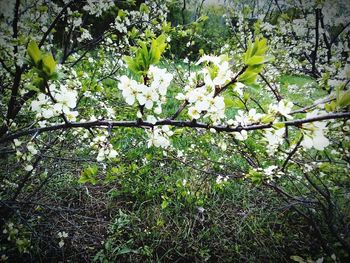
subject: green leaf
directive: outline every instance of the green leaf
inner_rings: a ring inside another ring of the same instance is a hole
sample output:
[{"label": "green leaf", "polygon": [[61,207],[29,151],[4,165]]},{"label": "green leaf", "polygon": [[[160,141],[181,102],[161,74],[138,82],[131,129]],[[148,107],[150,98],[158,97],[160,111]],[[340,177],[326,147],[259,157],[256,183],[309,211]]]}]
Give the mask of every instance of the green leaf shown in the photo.
[{"label": "green leaf", "polygon": [[325,106],[324,106],[327,112],[332,112],[336,109],[337,105],[337,102],[333,101],[329,102],[331,103],[326,103]]},{"label": "green leaf", "polygon": [[[155,35],[153,31],[149,29],[146,29],[144,32],[146,40],[147,39],[151,39],[155,37]],[[155,22],[158,24],[158,21]]]},{"label": "green leaf", "polygon": [[248,59],[247,58],[246,65],[259,65],[264,63],[265,61],[265,57],[263,56],[254,56],[252,57]]},{"label": "green leaf", "polygon": [[128,35],[133,39],[135,39],[139,34],[138,30],[134,27],[128,32]]},{"label": "green leaf", "polygon": [[46,13],[48,9],[48,7],[44,5],[42,5],[38,7],[38,11],[41,13]]},{"label": "green leaf", "polygon": [[262,183],[263,179],[263,174],[259,172],[255,171],[257,170],[250,169],[248,176],[251,180],[253,184],[260,185]]},{"label": "green leaf", "polygon": [[112,174],[113,173],[107,173],[107,174],[104,179],[104,184],[108,184],[111,183],[117,179],[117,176]]},{"label": "green leaf", "polygon": [[202,17],[201,15],[197,21],[199,22],[203,22],[209,19],[209,17],[205,15],[202,15]]},{"label": "green leaf", "polygon": [[166,41],[166,36],[162,34],[163,35],[158,36],[158,38],[152,40],[150,52],[150,64],[157,64],[159,61],[161,56],[165,49],[167,45],[165,41]]},{"label": "green leaf", "polygon": [[231,98],[225,96],[224,98],[224,102],[226,107],[232,107],[234,104],[234,100]]},{"label": "green leaf", "polygon": [[172,27],[171,28],[171,23],[169,22],[163,22],[162,27],[162,32],[163,32],[167,33],[171,31]]},{"label": "green leaf", "polygon": [[129,69],[134,73],[138,75],[139,75],[141,70],[140,69],[140,68],[137,63],[132,57],[128,56],[124,56],[123,59],[128,66]]},{"label": "green leaf", "polygon": [[139,66],[141,66],[140,69],[145,71],[148,70],[150,64],[151,64],[149,60],[150,60],[150,58],[146,43],[142,41],[140,41],[139,44],[141,48],[141,49],[138,50],[136,58]]},{"label": "green leaf", "polygon": [[44,79],[39,76],[35,76],[34,78],[33,76],[32,84],[39,90],[44,90]]},{"label": "green leaf", "polygon": [[251,55],[250,53],[251,57],[255,55],[257,55],[259,45],[259,41],[257,37],[254,42],[254,44],[252,44]]},{"label": "green leaf", "polygon": [[307,263],[304,259],[299,256],[293,255],[295,256],[291,256],[290,258],[295,261],[301,263]]},{"label": "green leaf", "polygon": [[52,76],[55,73],[56,69],[56,62],[53,57],[52,54],[45,54],[43,57],[42,62],[43,60],[43,70],[48,76]]},{"label": "green leaf", "polygon": [[260,41],[257,37],[254,42],[253,44],[251,41],[248,43],[248,47],[246,52],[244,53],[243,58],[243,62],[247,65],[258,65],[270,61],[271,57],[268,57],[268,59],[265,58],[265,54],[267,50],[267,39],[263,38]]},{"label": "green leaf", "polygon": [[285,128],[285,124],[280,122],[278,123],[276,123],[272,125],[273,128],[278,130],[279,129],[283,128],[284,126]]},{"label": "green leaf", "polygon": [[264,55],[266,52],[268,48],[267,45],[267,40],[266,38],[262,38],[262,39],[257,41],[256,44],[257,42],[257,50],[255,55]]},{"label": "green leaf", "polygon": [[258,73],[257,73],[254,71],[248,68],[241,76],[240,74],[239,81],[247,85],[250,84],[251,84],[255,83]]},{"label": "green leaf", "polygon": [[131,253],[137,253],[137,250],[131,249],[127,247],[124,247],[117,251],[116,255],[121,255]]},{"label": "green leaf", "polygon": [[163,200],[162,205],[161,203],[161,208],[164,209],[167,207],[168,207],[169,203],[167,200]]},{"label": "green leaf", "polygon": [[146,14],[150,13],[150,10],[148,6],[144,3],[143,2],[140,6],[139,11],[142,13],[148,13]]},{"label": "green leaf", "polygon": [[275,119],[276,118],[272,115],[268,114],[264,116],[261,120],[262,123],[265,124],[273,122]]},{"label": "green leaf", "polygon": [[252,56],[252,52],[253,48],[251,41],[249,41],[247,50],[243,55],[243,61],[245,64],[247,60]]},{"label": "green leaf", "polygon": [[139,47],[135,51],[135,58],[128,56],[122,57],[128,66],[131,71],[137,75],[141,75],[148,71],[151,64],[157,64],[160,60],[161,56],[165,49],[167,45],[165,41],[167,36],[161,35],[157,38],[152,40],[151,45],[149,50],[146,42],[142,41],[138,42]]},{"label": "green leaf", "polygon": [[173,136],[179,136],[183,134],[185,130],[182,128],[178,128],[180,129],[176,129],[174,132]]},{"label": "green leaf", "polygon": [[78,182],[82,184],[86,183],[90,183],[94,185],[97,183],[97,177],[98,167],[96,166],[91,166],[89,167],[88,167],[83,170],[79,179]]},{"label": "green leaf", "polygon": [[158,218],[156,222],[156,225],[160,227],[163,227],[165,225],[165,221],[163,219],[159,218]]},{"label": "green leaf", "polygon": [[340,93],[337,99],[337,104],[341,107],[346,107],[350,105],[350,90],[347,90],[347,91]]},{"label": "green leaf", "polygon": [[215,65],[212,65],[206,69],[210,72],[209,73],[212,80],[213,79],[217,76],[219,69],[219,67]]},{"label": "green leaf", "polygon": [[302,139],[303,135],[303,134],[299,129],[297,133],[298,134],[296,134],[291,142],[291,145],[296,145],[299,141],[300,140]]},{"label": "green leaf", "polygon": [[234,108],[243,109],[245,109],[245,105],[240,99],[236,99],[235,101],[234,99]]},{"label": "green leaf", "polygon": [[126,18],[126,13],[123,9],[119,9],[118,14],[118,18],[119,16],[122,20],[125,16]]},{"label": "green leaf", "polygon": [[250,94],[246,92],[243,93],[243,98],[246,103],[249,99],[250,97]]},{"label": "green leaf", "polygon": [[32,41],[29,42],[27,49],[28,54],[35,64],[37,66],[41,59],[41,52],[36,42],[32,40]]}]

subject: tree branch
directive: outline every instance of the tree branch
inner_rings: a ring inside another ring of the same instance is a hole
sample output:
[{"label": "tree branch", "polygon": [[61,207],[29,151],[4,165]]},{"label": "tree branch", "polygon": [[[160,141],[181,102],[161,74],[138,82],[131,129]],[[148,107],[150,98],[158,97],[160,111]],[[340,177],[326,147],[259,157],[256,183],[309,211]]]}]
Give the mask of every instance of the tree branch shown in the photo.
[{"label": "tree branch", "polygon": [[287,167],[288,163],[291,159],[293,156],[297,151],[302,141],[302,137],[297,143],[294,148],[288,155],[282,166],[282,167],[281,171],[284,172]]},{"label": "tree branch", "polygon": [[[264,124],[260,124],[244,126],[236,126],[236,127],[220,125],[214,125],[190,121],[179,121],[167,119],[160,120],[153,124],[149,122],[141,120],[135,121],[114,121],[102,120],[82,122],[72,122],[50,126],[39,128],[30,129],[7,135],[0,139],[0,143],[2,143],[21,137],[32,134],[40,134],[49,131],[62,130],[72,128],[91,128],[106,127],[104,128],[113,127],[124,127],[147,128],[151,128],[157,126],[167,125],[177,127],[201,128],[204,129],[214,129],[218,132],[239,132],[243,130],[247,131],[268,129],[272,127],[274,123]],[[280,122],[286,126],[295,126],[299,127],[305,123],[327,120],[345,118],[350,118],[350,112],[340,112],[338,113],[332,113],[324,115],[320,115],[315,117],[295,120]]]},{"label": "tree branch", "polygon": [[316,9],[315,12],[316,25],[315,26],[315,43],[314,50],[312,53],[312,72],[317,78],[318,74],[317,67],[316,68],[317,53],[319,45],[319,29],[320,13],[320,9]]}]

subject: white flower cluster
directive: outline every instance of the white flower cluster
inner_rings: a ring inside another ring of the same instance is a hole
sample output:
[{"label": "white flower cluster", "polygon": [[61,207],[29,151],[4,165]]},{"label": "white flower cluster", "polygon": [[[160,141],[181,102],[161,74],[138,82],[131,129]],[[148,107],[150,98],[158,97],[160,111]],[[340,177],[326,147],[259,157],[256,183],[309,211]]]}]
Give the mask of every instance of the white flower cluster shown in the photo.
[{"label": "white flower cluster", "polygon": [[292,119],[292,117],[290,114],[292,110],[293,104],[292,102],[283,99],[281,100],[280,100],[278,104],[271,104],[269,107],[269,113],[274,114],[278,113],[283,116],[287,118],[288,119]]},{"label": "white flower cluster", "polygon": [[[244,127],[252,124],[256,124],[260,122],[260,120],[264,115],[260,113],[257,113],[256,109],[250,109],[248,113],[248,114],[241,110],[238,110],[234,120],[232,119],[227,120],[227,125],[234,126],[240,126]],[[246,130],[243,130],[239,132],[234,132],[232,133],[236,139],[243,141],[247,139],[248,138],[248,134]]]},{"label": "white flower cluster", "polygon": [[22,164],[25,171],[29,172],[33,170],[34,168],[32,164],[33,157],[38,154],[38,150],[34,142],[30,142],[26,143],[26,147],[23,142],[17,139],[14,139],[13,144],[14,142],[13,147],[16,151],[16,157],[18,161]]},{"label": "white flower cluster", "polygon": [[130,21],[128,17],[122,18],[119,16],[118,15],[115,21],[114,25],[112,25],[112,28],[115,28],[118,32],[123,33],[127,33],[127,26],[130,26]]},{"label": "white flower cluster", "polygon": [[[13,225],[15,224],[11,222],[7,222],[2,232],[4,234],[9,234],[7,240],[10,241],[11,241],[13,236],[15,237],[19,232],[17,226]],[[13,235],[10,235],[11,234]]]},{"label": "white flower cluster", "polygon": [[81,28],[80,31],[81,29],[81,33],[80,37],[77,38],[78,42],[83,42],[85,40],[91,40],[93,39],[90,33],[87,29]]},{"label": "white flower cluster", "polygon": [[[192,73],[189,77],[189,84],[185,88],[185,94],[179,93],[175,98],[179,100],[186,100],[189,104],[188,114],[191,119],[199,119],[202,113],[205,113],[204,118],[208,118],[215,124],[219,123],[223,119],[225,118],[225,107],[224,98],[221,96],[215,96],[215,91],[229,82],[233,78],[233,73],[230,69],[229,63],[225,56],[211,56],[205,55],[195,64],[198,65],[206,62],[208,67],[204,67],[199,73]],[[200,87],[197,86],[197,80],[199,77],[203,77],[204,85]]]},{"label": "white flower cluster", "polygon": [[77,91],[74,90],[65,85],[58,87],[54,84],[50,84],[49,88],[52,98],[44,93],[40,93],[37,98],[37,100],[32,101],[31,106],[32,110],[36,112],[36,117],[39,119],[48,119],[61,114],[64,113],[69,121],[75,121],[77,116],[78,116],[78,112],[73,110],[76,106],[78,95]]},{"label": "white flower cluster", "polygon": [[282,144],[284,140],[285,129],[281,128],[276,130],[277,129],[269,128],[271,129],[266,129],[264,133],[264,140],[268,143],[267,148],[267,152],[271,157],[275,153],[278,147],[278,146]]},{"label": "white flower cluster", "polygon": [[99,162],[101,162],[105,160],[108,160],[116,158],[118,154],[116,150],[113,149],[113,146],[109,141],[107,137],[107,135],[99,135],[97,136],[96,136],[90,144],[90,145],[98,150],[98,153],[96,159]]},{"label": "white flower cluster", "polygon": [[157,106],[153,110],[155,114],[160,114],[162,111],[162,106],[166,101],[166,96],[167,90],[174,76],[170,73],[167,73],[167,69],[163,69],[153,66],[151,66],[148,72],[148,77],[151,82],[149,86],[141,83],[136,82],[135,80],[131,79],[124,75],[120,77],[120,82],[118,88],[122,91],[122,95],[125,100],[127,104],[132,105],[137,101],[139,105],[143,106],[150,111],[154,106]]},{"label": "white flower cluster", "polygon": [[[322,150],[330,144],[329,139],[325,137],[324,133],[327,129],[327,122],[316,122],[306,123],[302,125],[303,140],[302,140],[301,144],[304,148],[309,149],[314,148],[318,150]],[[271,128],[264,131],[264,139],[268,144],[267,149],[268,155],[273,155],[276,151],[279,145],[283,143],[284,139],[285,129],[283,128],[279,129],[275,129]],[[306,118],[312,118],[317,116],[321,113],[318,109],[306,114]]]},{"label": "white flower cluster", "polygon": [[155,147],[168,148],[170,145],[169,136],[170,138],[173,134],[174,133],[170,130],[169,126],[164,126],[160,127],[154,127],[152,131],[153,132],[148,132],[149,139],[148,140],[148,147],[155,146]]},{"label": "white flower cluster", "polygon": [[272,165],[270,166],[269,166],[263,169],[264,176],[265,175],[268,179],[268,181],[270,181],[274,179],[274,177],[281,177],[283,174],[283,172],[279,171],[279,167],[275,166],[276,165]]},{"label": "white flower cluster", "polygon": [[90,15],[93,15],[97,17],[100,17],[104,11],[108,10],[110,8],[114,5],[114,0],[88,0],[85,2],[87,2],[85,6],[84,5],[83,10],[87,11]]},{"label": "white flower cluster", "polygon": [[[204,81],[207,86],[211,86],[214,88],[217,86],[221,86],[225,84],[229,81],[230,81],[233,76],[233,72],[230,69],[230,65],[227,57],[223,55],[221,56],[215,56],[203,55],[196,64],[197,65],[205,63],[209,64],[210,66],[202,69],[202,73],[204,78]],[[214,68],[217,72],[213,76],[212,71]]]},{"label": "white flower cluster", "polygon": [[[302,142],[301,145],[307,149],[314,148],[318,150],[322,150],[330,144],[329,139],[324,136],[324,132],[327,128],[327,122],[314,122],[310,123],[307,123],[302,125],[303,129],[303,133],[304,137]],[[315,110],[306,114],[306,118],[310,118],[318,116],[321,112],[319,110]]]},{"label": "white flower cluster", "polygon": [[235,120],[230,119],[230,120],[227,121],[227,124],[231,125],[240,126],[244,127],[255,123],[259,123],[260,120],[264,115],[260,113],[257,113],[256,108],[255,110],[254,108],[249,110],[248,114],[241,110],[238,110],[237,114],[235,116]]},{"label": "white flower cluster", "polygon": [[201,117],[201,113],[205,111],[207,113],[203,116],[211,119],[213,123],[217,123],[221,119],[225,118],[225,107],[224,98],[220,96],[213,98],[214,94],[212,90],[205,86],[200,88],[194,89],[187,94],[187,100],[191,105],[188,110],[188,114],[191,119],[198,119]]},{"label": "white flower cluster", "polygon": [[[134,29],[138,28],[141,37],[145,36],[144,32],[148,30],[153,31],[156,29],[161,30],[163,22],[166,22],[167,12],[167,6],[165,1],[160,1],[156,3],[153,1],[145,1],[144,3],[150,10],[145,12],[141,11],[132,10],[132,11],[122,9],[121,15],[118,15],[115,20],[111,25],[111,27],[121,33],[126,34],[131,24]],[[159,23],[154,23],[157,19]]]},{"label": "white flower cluster", "polygon": [[68,233],[64,231],[60,232],[58,232],[58,237],[60,238],[59,247],[61,248],[65,245],[64,240],[64,239],[68,237]]},{"label": "white flower cluster", "polygon": [[222,184],[228,181],[229,178],[225,176],[219,175],[218,175],[216,179],[216,183],[218,184]]}]

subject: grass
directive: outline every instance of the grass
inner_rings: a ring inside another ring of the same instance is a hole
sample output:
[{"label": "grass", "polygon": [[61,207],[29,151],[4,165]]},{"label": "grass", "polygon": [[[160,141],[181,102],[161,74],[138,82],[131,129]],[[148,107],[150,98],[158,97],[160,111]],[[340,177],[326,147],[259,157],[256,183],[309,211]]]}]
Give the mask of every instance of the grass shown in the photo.
[{"label": "grass", "polygon": [[128,207],[119,206],[116,199],[115,210],[119,211],[110,225],[109,234],[104,249],[99,252],[95,258],[96,262],[113,262],[117,261],[124,262],[216,262],[269,261],[288,262],[288,255],[296,253],[289,245],[295,236],[302,234],[298,227],[292,227],[286,223],[285,210],[278,206],[278,201],[274,195],[257,188],[252,188],[244,183],[233,182],[228,184],[221,190],[211,190],[207,192],[208,198],[203,206],[204,210],[198,207],[179,200],[172,199],[172,204],[163,210],[160,206],[160,202],[153,198],[142,202],[138,200],[131,200]]}]

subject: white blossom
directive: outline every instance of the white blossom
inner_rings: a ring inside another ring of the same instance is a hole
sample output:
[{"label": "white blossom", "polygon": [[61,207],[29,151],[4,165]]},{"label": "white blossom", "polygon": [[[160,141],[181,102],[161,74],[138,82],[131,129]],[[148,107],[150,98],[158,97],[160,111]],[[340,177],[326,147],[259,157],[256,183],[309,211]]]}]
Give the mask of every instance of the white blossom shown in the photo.
[{"label": "white blossom", "polygon": [[149,146],[147,147],[156,146],[154,147],[168,148],[170,145],[169,137],[173,134],[167,126],[162,127],[164,128],[154,127],[152,131],[148,133],[149,137],[147,145]]},{"label": "white blossom", "polygon": [[197,109],[196,107],[192,106],[193,107],[189,107],[188,111],[188,115],[189,115],[191,119],[199,119],[200,117],[200,113]]},{"label": "white blossom", "polygon": [[[302,125],[304,138],[301,144],[304,147],[308,149],[313,148],[317,149],[318,150],[322,150],[330,144],[329,139],[325,137],[324,133],[327,129],[327,122],[313,122],[311,123],[307,123]],[[316,109],[316,110],[313,111],[306,114],[306,118],[311,118],[319,115],[320,111]]]},{"label": "white blossom", "polygon": [[286,131],[282,128],[277,130],[270,128],[272,129],[266,129],[264,133],[264,139],[268,144],[267,149],[269,154],[272,155],[276,150],[279,145],[283,143],[283,136],[285,132]]},{"label": "white blossom", "polygon": [[275,104],[270,105],[269,110],[270,113],[278,113],[287,118],[288,119],[292,119],[292,116],[288,114],[290,114],[291,113],[293,105],[293,103],[289,101],[287,101],[283,99],[282,101],[281,99],[277,105]]}]

